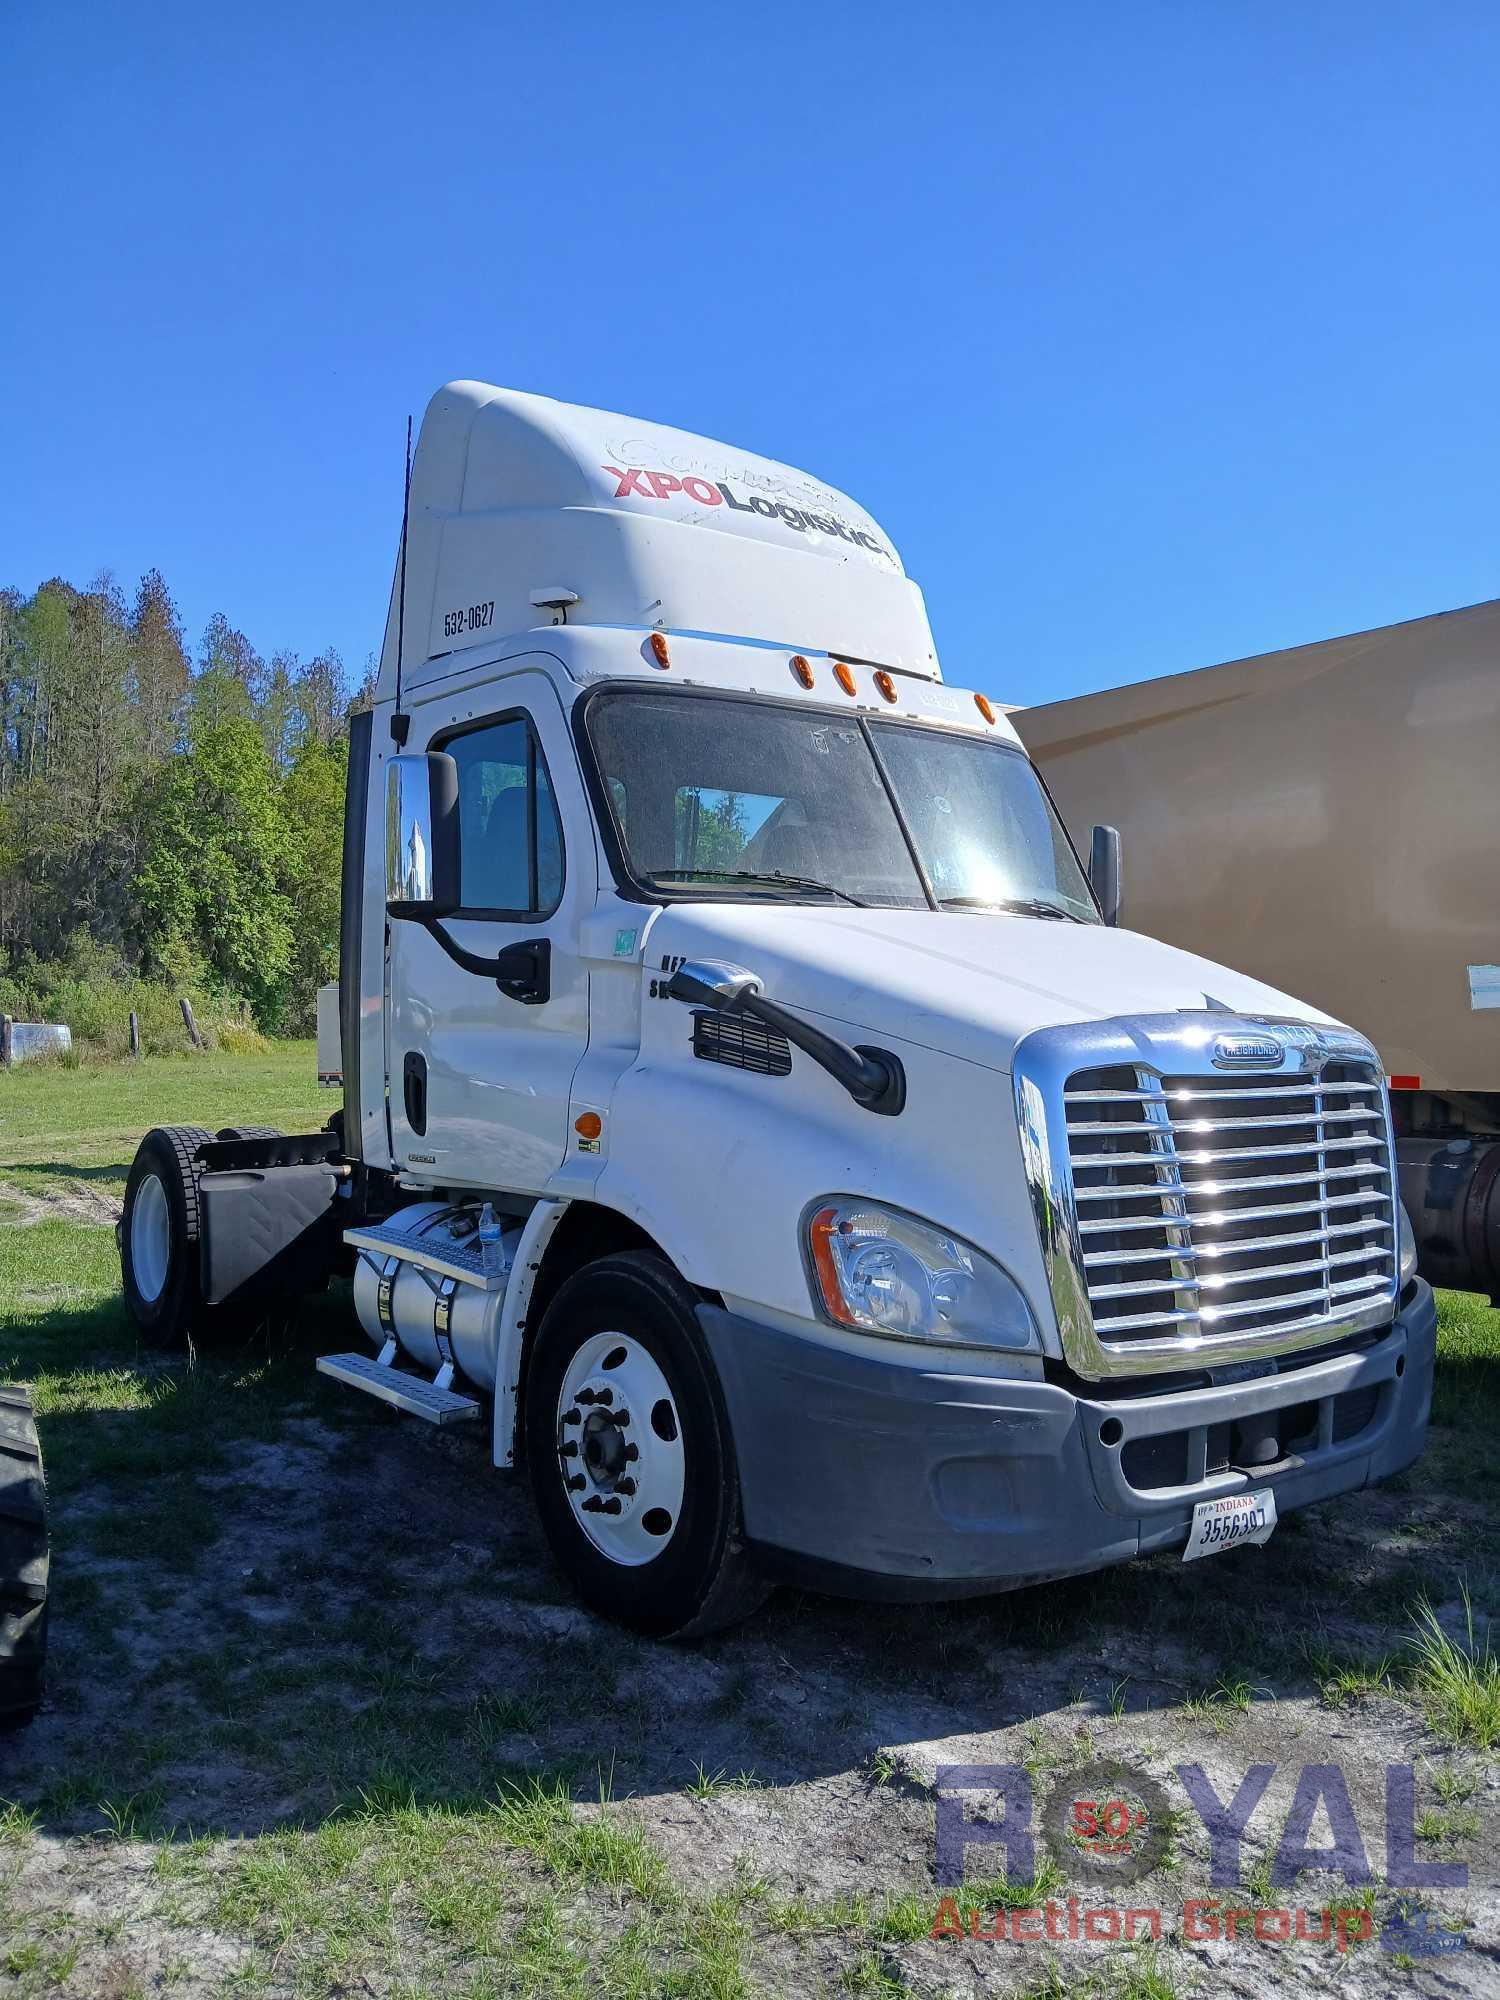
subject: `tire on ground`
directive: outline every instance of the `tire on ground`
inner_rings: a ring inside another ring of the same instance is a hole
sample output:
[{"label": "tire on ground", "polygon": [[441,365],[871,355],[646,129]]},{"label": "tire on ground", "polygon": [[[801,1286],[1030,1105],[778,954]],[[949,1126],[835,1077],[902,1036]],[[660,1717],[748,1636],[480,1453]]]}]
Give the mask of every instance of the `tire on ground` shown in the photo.
[{"label": "tire on ground", "polygon": [[[527,1458],[538,1511],[554,1556],[587,1605],[647,1636],[687,1640],[705,1636],[748,1617],[770,1591],[743,1547],[738,1477],[731,1432],[720,1386],[697,1322],[695,1295],[666,1261],[647,1252],[626,1252],[601,1259],[570,1277],[553,1299],[537,1335],[526,1376],[525,1417]],[[585,1532],[565,1483],[580,1461],[561,1456],[560,1395],[571,1364],[584,1346],[606,1332],[637,1342],[665,1377],[681,1423],[684,1481],[680,1513],[659,1555],[629,1563],[612,1559]]]},{"label": "tire on ground", "polygon": [[18,1386],[0,1384],[0,1727],[26,1721],[42,1698],[47,1638],[49,1559],[46,1499],[41,1456],[29,1392]]},{"label": "tire on ground", "polygon": [[124,1296],[130,1316],[144,1343],[163,1348],[181,1345],[191,1333],[202,1330],[205,1317],[201,1294],[199,1254],[200,1221],[199,1172],[192,1155],[214,1135],[200,1127],[154,1128],[142,1138],[129,1174],[118,1235]]}]

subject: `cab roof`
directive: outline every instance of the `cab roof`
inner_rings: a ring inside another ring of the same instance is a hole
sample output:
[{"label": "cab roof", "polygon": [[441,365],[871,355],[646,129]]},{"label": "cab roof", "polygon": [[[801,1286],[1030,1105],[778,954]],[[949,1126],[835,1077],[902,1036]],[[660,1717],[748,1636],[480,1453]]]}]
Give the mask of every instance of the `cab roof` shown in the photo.
[{"label": "cab roof", "polygon": [[940,674],[921,594],[880,525],[848,496],[796,469],[672,428],[468,380],[439,389],[427,407],[413,460],[403,593],[399,550],[377,690],[379,699],[394,695],[398,630],[404,683],[413,686],[448,669],[447,656],[487,640],[560,624],[702,633],[824,652],[938,680]]}]

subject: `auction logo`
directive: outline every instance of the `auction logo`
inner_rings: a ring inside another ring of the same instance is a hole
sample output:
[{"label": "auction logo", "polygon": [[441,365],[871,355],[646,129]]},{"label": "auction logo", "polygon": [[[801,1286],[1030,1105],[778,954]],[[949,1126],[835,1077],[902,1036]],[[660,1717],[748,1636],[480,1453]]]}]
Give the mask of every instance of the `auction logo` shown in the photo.
[{"label": "auction logo", "polygon": [[[1375,1878],[1343,1769],[1333,1763],[1301,1766],[1269,1867],[1269,1887],[1291,1889],[1303,1873],[1334,1873],[1362,1894],[1353,1903],[1307,1907],[1261,1899],[1246,1907],[1219,1893],[1188,1897],[1174,1914],[1182,1937],[1198,1941],[1331,1941],[1341,1953],[1374,1933],[1367,1893]],[[1132,1886],[1170,1862],[1174,1833],[1187,1814],[1174,1811],[1161,1784],[1128,1763],[1109,1761],[1088,1764],[1056,1779],[1041,1810],[1040,1837],[1054,1865],[1071,1881],[1104,1888]],[[940,1766],[936,1774],[936,1876],[939,1884],[956,1889],[966,1880],[966,1849],[1003,1850],[1005,1881],[1014,1884],[1037,1881],[1037,1830],[1032,1778],[1023,1765]],[[987,1920],[949,1893],[939,1907],[930,1935],[1013,1941],[1161,1939],[1165,1911],[1147,1898],[1122,1906],[1082,1906],[1077,1895],[996,1909]],[[1182,1764],[1174,1771],[1208,1841],[1210,1888],[1237,1890],[1244,1879],[1243,1845],[1278,1767],[1253,1764],[1233,1790],[1223,1797],[1200,1764]],[[1385,1882],[1393,1891],[1467,1888],[1467,1864],[1417,1859],[1414,1766],[1396,1763],[1385,1767]],[[1464,1939],[1403,1906],[1381,1931],[1384,1948],[1429,1956],[1461,1949]],[[1315,1821],[1328,1827],[1332,1845],[1312,1843]]]}]

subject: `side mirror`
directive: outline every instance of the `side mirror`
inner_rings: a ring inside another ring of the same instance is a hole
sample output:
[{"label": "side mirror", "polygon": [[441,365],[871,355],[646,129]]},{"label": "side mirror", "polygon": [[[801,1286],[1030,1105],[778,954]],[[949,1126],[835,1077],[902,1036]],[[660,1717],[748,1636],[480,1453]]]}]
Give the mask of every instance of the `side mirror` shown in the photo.
[{"label": "side mirror", "polygon": [[668,982],[669,996],[688,1003],[728,1012],[738,1011],[747,997],[760,992],[761,982],[756,975],[743,968],[720,961],[689,960],[679,967]]},{"label": "side mirror", "polygon": [[1121,839],[1118,829],[1104,824],[1093,827],[1091,852],[1088,872],[1090,883],[1101,909],[1104,924],[1112,926],[1118,924],[1121,896]]},{"label": "side mirror", "polygon": [[390,917],[425,922],[447,915],[459,907],[458,852],[458,774],[455,759],[441,752],[399,754],[388,761],[386,801],[386,906]]}]

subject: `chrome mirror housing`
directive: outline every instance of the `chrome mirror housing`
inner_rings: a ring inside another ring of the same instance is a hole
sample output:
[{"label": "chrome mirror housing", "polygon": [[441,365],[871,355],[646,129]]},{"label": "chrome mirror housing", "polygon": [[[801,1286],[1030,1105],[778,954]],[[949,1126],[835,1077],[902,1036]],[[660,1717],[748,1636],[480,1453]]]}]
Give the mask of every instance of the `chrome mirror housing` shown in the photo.
[{"label": "chrome mirror housing", "polygon": [[457,766],[452,756],[433,752],[396,755],[388,761],[386,788],[386,892],[388,913],[393,917],[423,921],[446,915],[458,906],[457,803]]},{"label": "chrome mirror housing", "polygon": [[679,967],[668,982],[667,990],[670,996],[690,1004],[731,1012],[741,1007],[745,999],[760,992],[762,981],[747,969],[722,961],[689,961]]}]

